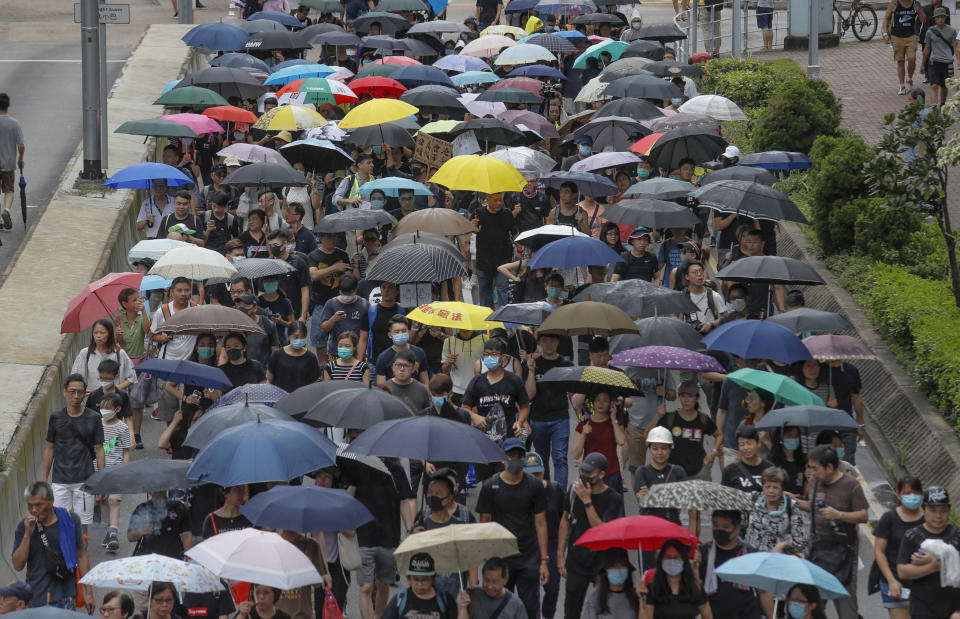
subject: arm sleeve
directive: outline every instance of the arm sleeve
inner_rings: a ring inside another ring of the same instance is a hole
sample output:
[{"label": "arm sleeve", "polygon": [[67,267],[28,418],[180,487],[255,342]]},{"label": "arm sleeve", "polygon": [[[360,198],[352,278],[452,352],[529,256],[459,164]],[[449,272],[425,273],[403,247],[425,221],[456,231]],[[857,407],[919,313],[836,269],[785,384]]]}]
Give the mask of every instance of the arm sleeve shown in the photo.
[{"label": "arm sleeve", "polygon": [[875,538],[882,538],[888,540],[891,538],[892,530],[892,516],[890,511],[883,514],[880,518],[875,531]]},{"label": "arm sleeve", "polygon": [[477,389],[475,385],[476,381],[483,375],[479,375],[472,378],[465,390],[462,399],[462,405],[474,407],[478,405]]},{"label": "arm sleeve", "polygon": [[339,211],[340,207],[337,203],[338,200],[342,199],[346,196],[349,184],[350,179],[349,175],[347,178],[343,179],[337,187],[335,191],[332,199],[332,203],[334,207]]},{"label": "arm sleeve", "polygon": [[479,493],[476,508],[477,515],[488,514],[493,514],[493,491],[488,485],[484,484],[481,488]]},{"label": "arm sleeve", "polygon": [[858,482],[853,490],[851,498],[851,511],[868,510],[869,506],[862,488]]},{"label": "arm sleeve", "polygon": [[137,375],[133,369],[133,364],[128,354],[123,350],[119,350],[118,355],[120,362],[120,379],[116,382],[122,382],[128,379],[132,384],[136,384],[138,381]]}]

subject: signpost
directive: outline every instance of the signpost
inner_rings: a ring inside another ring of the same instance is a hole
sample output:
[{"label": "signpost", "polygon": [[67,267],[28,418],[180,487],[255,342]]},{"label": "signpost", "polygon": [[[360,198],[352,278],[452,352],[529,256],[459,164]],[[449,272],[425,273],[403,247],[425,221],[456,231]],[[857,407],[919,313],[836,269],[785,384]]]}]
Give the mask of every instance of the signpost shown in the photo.
[{"label": "signpost", "polygon": [[[99,10],[99,24],[130,24],[130,4],[100,4],[98,8]],[[82,23],[81,14],[81,3],[74,3],[74,23]]]}]

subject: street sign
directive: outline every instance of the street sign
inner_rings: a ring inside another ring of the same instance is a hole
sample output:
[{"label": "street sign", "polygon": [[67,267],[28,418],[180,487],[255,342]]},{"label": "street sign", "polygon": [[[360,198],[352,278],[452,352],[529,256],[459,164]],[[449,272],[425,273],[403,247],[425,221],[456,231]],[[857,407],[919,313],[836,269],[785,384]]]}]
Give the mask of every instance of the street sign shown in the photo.
[{"label": "street sign", "polygon": [[[130,24],[130,4],[98,4],[99,14],[99,24]],[[80,3],[74,3],[74,23],[81,23],[81,7]]]}]

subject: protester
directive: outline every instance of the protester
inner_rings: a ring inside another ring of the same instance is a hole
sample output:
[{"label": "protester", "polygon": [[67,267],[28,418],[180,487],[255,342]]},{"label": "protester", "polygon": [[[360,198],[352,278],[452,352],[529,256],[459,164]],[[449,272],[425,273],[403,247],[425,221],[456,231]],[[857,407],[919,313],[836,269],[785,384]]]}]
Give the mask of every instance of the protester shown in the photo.
[{"label": "protester", "polygon": [[469,591],[461,592],[458,596],[458,605],[462,607],[466,605],[471,619],[485,619],[496,617],[503,619],[524,619],[528,618],[527,611],[519,598],[506,588],[510,575],[508,562],[502,558],[490,558],[484,564],[482,570],[482,587],[472,587]]},{"label": "protester", "polygon": [[878,571],[877,584],[882,596],[883,605],[888,611],[891,619],[910,619],[910,588],[899,578],[897,565],[900,548],[907,532],[925,523],[922,506],[923,498],[923,489],[921,481],[915,477],[902,477],[897,483],[898,505],[881,516],[875,531],[874,557],[876,570],[871,569],[871,580],[874,572]]},{"label": "protester", "polygon": [[643,619],[654,619],[661,616],[667,616],[679,619],[693,619],[699,615],[703,619],[713,619],[711,608],[701,587],[696,579],[688,557],[688,548],[676,540],[668,540],[663,545],[660,551],[652,581],[649,586],[642,580],[638,587],[638,592],[641,597],[640,612]]},{"label": "protester", "polygon": [[119,364],[118,379],[115,386],[120,390],[126,390],[137,381],[131,360],[127,353],[117,345],[115,338],[115,328],[110,319],[100,319],[93,325],[89,344],[85,349],[80,351],[75,359],[70,374],[77,374],[81,376],[91,391],[100,387],[99,373],[98,368],[101,362],[110,358]]},{"label": "protester", "polygon": [[193,534],[191,529],[189,512],[182,502],[169,499],[167,491],[149,492],[149,498],[135,508],[130,518],[127,533],[127,540],[136,544],[133,552],[133,556],[156,554],[182,560],[184,552],[193,546]]},{"label": "protester", "polygon": [[796,499],[785,492],[786,472],[779,467],[770,467],[761,474],[762,493],[754,493],[755,507],[749,513],[749,520],[744,541],[758,551],[767,552],[783,552],[804,555],[807,548],[809,525],[804,512],[797,503]]},{"label": "protester", "polygon": [[750,425],[741,424],[735,433],[738,447],[737,460],[724,467],[721,484],[747,492],[762,492],[763,488],[762,479],[763,472],[774,465],[759,455],[760,441],[760,436],[756,429]]},{"label": "protester", "polygon": [[558,367],[572,367],[571,362],[557,353],[560,337],[552,334],[537,334],[538,352],[527,354],[524,360],[526,373],[525,384],[527,394],[531,400],[530,417],[534,447],[544,460],[552,460],[552,476],[544,469],[545,479],[554,479],[561,487],[566,488],[568,475],[568,448],[570,432],[568,414],[569,396],[557,390],[549,389],[538,389],[538,382],[548,370]]},{"label": "protester", "polygon": [[135,606],[133,598],[129,594],[115,590],[107,593],[104,597],[100,609],[101,614],[107,619],[129,619],[135,614]]},{"label": "protester", "polygon": [[[6,614],[25,609],[33,596],[32,589],[29,584],[22,581],[15,581],[6,586],[0,587],[0,615]],[[128,619],[124,616],[123,619]]]},{"label": "protester", "polygon": [[[651,455],[651,461],[637,469],[634,479],[633,490],[638,502],[642,502],[651,487],[658,484],[682,481],[687,479],[686,472],[682,465],[669,463],[675,443],[671,431],[665,427],[659,426],[651,429],[645,440]],[[679,510],[674,508],[641,508],[639,513],[660,517],[681,525]]]},{"label": "protester", "polygon": [[232,332],[224,336],[223,347],[228,360],[219,366],[234,387],[250,384],[266,382],[266,372],[262,364],[258,361],[247,357],[248,346],[246,337],[242,333]]},{"label": "protester", "polygon": [[786,597],[787,603],[787,611],[792,618],[805,619],[826,619],[826,615],[823,602],[817,587],[812,585],[795,584],[788,592]]},{"label": "protester", "polygon": [[221,507],[207,515],[203,522],[202,529],[202,538],[207,539],[218,534],[247,528],[253,525],[239,510],[245,501],[246,490],[244,486],[234,486],[229,488],[223,488],[221,492],[223,502]]},{"label": "protester", "polygon": [[342,331],[336,339],[336,355],[333,359],[326,362],[323,371],[323,380],[350,380],[362,382],[366,384],[370,384],[370,365],[361,359],[357,348],[359,341],[357,334],[351,331]]},{"label": "protester", "polygon": [[294,321],[288,329],[289,343],[281,348],[272,352],[266,370],[266,378],[268,382],[290,392],[320,379],[320,369],[316,355],[307,349],[307,327],[305,323],[300,321]]},{"label": "protester", "polygon": [[16,166],[22,171],[24,165],[24,158],[25,146],[22,128],[19,122],[9,114],[10,98],[7,93],[0,93],[0,191],[3,195],[2,225],[6,230],[13,230],[13,224],[10,210],[14,201],[14,172]]},{"label": "protester", "polygon": [[747,553],[755,552],[757,549],[741,541],[741,512],[734,510],[714,510],[712,514],[712,527],[713,541],[699,547],[699,578],[703,585],[713,615],[720,617],[736,617],[744,619],[757,619],[774,616],[773,596],[768,593],[751,588],[745,588],[717,577],[716,569],[729,560]]},{"label": "protester", "polygon": [[393,377],[393,366],[396,355],[401,351],[408,351],[413,354],[415,360],[412,367],[413,377],[426,385],[428,381],[428,370],[429,364],[423,349],[410,343],[410,321],[403,315],[394,315],[389,322],[388,334],[393,343],[376,358],[376,382],[380,386]]},{"label": "protester", "polygon": [[175,585],[170,582],[154,581],[149,588],[149,605],[145,612],[138,615],[138,619],[180,619],[178,615],[174,612],[179,600]]}]

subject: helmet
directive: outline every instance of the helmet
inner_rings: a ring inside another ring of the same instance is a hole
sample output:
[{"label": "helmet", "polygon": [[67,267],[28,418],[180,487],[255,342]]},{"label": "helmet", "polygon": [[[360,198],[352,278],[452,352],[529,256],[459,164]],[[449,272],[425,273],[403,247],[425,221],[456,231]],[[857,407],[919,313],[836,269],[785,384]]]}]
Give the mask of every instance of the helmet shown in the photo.
[{"label": "helmet", "polygon": [[672,435],[669,429],[658,425],[649,432],[646,438],[646,442],[649,444],[653,443],[666,444],[670,445],[672,447],[674,443]]},{"label": "helmet", "polygon": [[945,505],[950,506],[950,501],[949,494],[945,488],[938,486],[930,486],[926,488],[925,487],[922,505],[926,506]]}]

